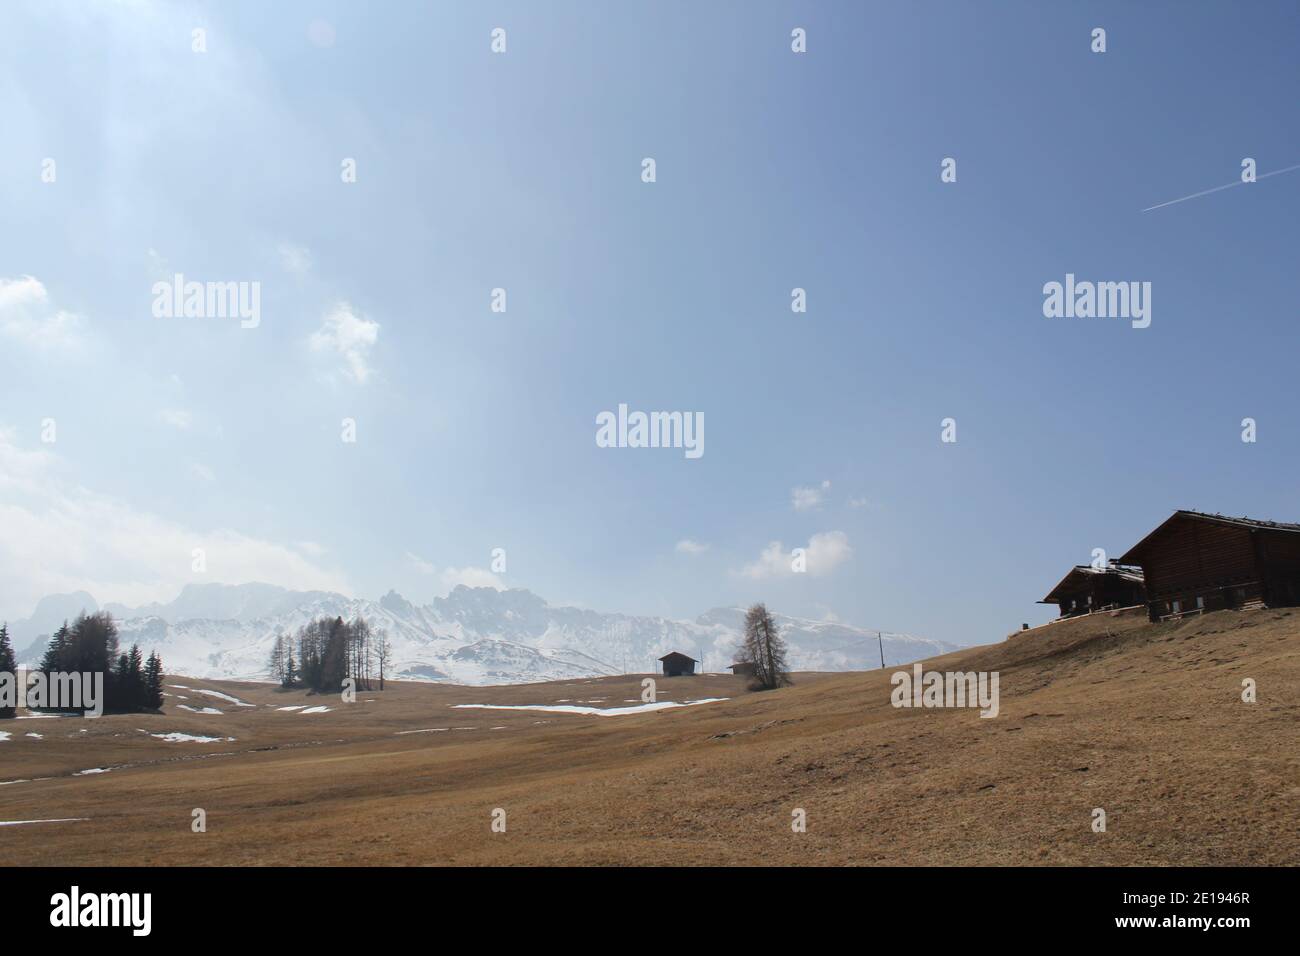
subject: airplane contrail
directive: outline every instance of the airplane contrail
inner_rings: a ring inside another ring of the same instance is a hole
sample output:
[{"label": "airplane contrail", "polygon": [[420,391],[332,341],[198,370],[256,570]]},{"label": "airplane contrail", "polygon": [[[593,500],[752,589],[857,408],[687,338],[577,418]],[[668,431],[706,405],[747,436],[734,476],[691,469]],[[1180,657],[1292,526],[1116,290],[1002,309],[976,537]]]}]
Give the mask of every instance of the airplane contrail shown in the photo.
[{"label": "airplane contrail", "polygon": [[[1157,204],[1140,211],[1146,212],[1206,195],[1232,187],[1247,184],[1240,180],[1223,185],[1215,187],[1172,200]],[[1257,181],[1265,178],[1300,169],[1300,163],[1292,166],[1256,176]]]}]

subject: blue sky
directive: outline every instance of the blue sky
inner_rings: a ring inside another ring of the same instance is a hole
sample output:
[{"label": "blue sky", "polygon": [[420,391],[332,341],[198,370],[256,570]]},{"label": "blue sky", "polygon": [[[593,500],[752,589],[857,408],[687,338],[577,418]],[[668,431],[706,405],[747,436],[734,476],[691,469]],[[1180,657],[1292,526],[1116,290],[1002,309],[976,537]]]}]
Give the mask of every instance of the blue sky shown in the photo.
[{"label": "blue sky", "polygon": [[[1293,3],[1126,3],[164,4],[6,3],[0,30],[0,617],[25,617],[39,595],[85,587],[101,601],[167,600],[188,580],[257,581],[426,600],[459,582],[529,587],[553,602],[688,618],[712,606],[764,600],[779,611],[966,642],[986,642],[1049,613],[1033,603],[1097,546],[1116,556],[1178,507],[1298,520],[1295,390],[1300,169],[1144,213],[1145,207],[1236,181],[1245,156],[1264,174],[1300,163],[1294,92],[1300,87],[1300,7]],[[152,283],[178,272],[193,280],[260,282],[261,322],[153,317]],[[595,416],[618,407],[704,413],[706,452],[596,447]],[[1152,323],[1043,316],[1043,285],[1065,278],[1152,283]],[[790,574],[786,554],[809,547],[809,573]],[[792,288],[807,289],[808,313],[791,313]],[[790,51],[792,28],[806,28],[808,53]],[[957,159],[957,183],[939,181],[944,157]],[[1092,28],[1107,29],[1107,52],[1090,51]],[[1258,441],[1241,442],[1242,418],[1258,421]],[[504,315],[488,308],[496,287],[508,290]],[[340,441],[341,419],[356,420],[357,442]],[[939,441],[945,417],[957,420],[957,442]],[[506,53],[490,52],[493,28],[506,29]],[[655,158],[657,182],[641,182],[642,158]],[[506,549],[506,573],[491,572],[492,549]],[[356,183],[341,182],[343,159],[356,159]],[[206,572],[191,570],[194,547],[206,550]]]}]

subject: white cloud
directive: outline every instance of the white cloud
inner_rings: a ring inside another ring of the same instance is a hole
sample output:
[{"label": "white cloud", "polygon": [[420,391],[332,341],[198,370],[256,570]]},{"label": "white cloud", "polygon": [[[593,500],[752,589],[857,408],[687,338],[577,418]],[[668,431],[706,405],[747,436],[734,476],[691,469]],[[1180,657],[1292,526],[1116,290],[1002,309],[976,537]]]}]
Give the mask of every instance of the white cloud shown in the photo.
[{"label": "white cloud", "polygon": [[307,34],[309,41],[318,48],[326,49],[335,45],[336,31],[332,24],[322,19],[314,19],[309,23]]},{"label": "white cloud", "polygon": [[15,279],[0,278],[0,334],[31,347],[44,350],[75,350],[85,343],[84,324],[80,316],[63,310],[52,310],[49,305],[49,295],[44,285],[31,275]]},{"label": "white cloud", "polygon": [[404,556],[409,566],[422,575],[439,577],[441,592],[444,596],[458,585],[464,585],[468,587],[490,587],[500,590],[505,590],[506,586],[498,576],[487,569],[469,566],[463,568],[447,567],[439,573],[436,565],[408,551]]},{"label": "white cloud", "polygon": [[309,337],[309,345],[313,351],[338,354],[343,360],[342,373],[357,384],[365,384],[374,373],[368,358],[370,351],[377,341],[380,328],[379,324],[354,311],[348,303],[340,302],[324,317],[323,326]]},{"label": "white cloud", "polygon": [[691,554],[698,554],[708,550],[709,545],[700,543],[690,539],[684,539],[677,542],[675,549],[678,553]]},{"label": "white cloud", "polygon": [[313,260],[310,250],[306,247],[289,243],[281,243],[277,250],[281,266],[286,272],[296,276],[304,276],[310,273],[313,267]]},{"label": "white cloud", "polygon": [[869,503],[868,499],[865,497],[855,497],[849,499],[848,502],[849,507],[855,509],[859,509],[867,507]]},{"label": "white cloud", "polygon": [[[0,579],[4,584],[0,617],[25,617],[42,596],[84,589],[102,602],[115,601],[134,606],[173,599],[184,585],[198,581],[237,583],[265,581],[293,589],[319,589],[351,593],[346,580],[338,573],[319,566],[291,548],[229,528],[199,530],[88,489],[63,477],[61,461],[46,451],[29,452],[13,444],[12,433],[0,430],[0,569]],[[196,547],[205,550],[207,573],[197,574],[191,568]]]},{"label": "white cloud", "polygon": [[197,462],[193,462],[190,466],[190,470],[193,475],[202,481],[210,483],[216,481],[216,476],[212,469],[207,466]]},{"label": "white cloud", "polygon": [[161,409],[158,414],[158,418],[163,423],[182,430],[189,429],[192,423],[192,417],[189,411],[182,409]]},{"label": "white cloud", "polygon": [[791,492],[793,508],[799,511],[809,510],[820,506],[824,499],[824,492],[829,489],[831,484],[829,480],[824,480],[819,487],[795,487]]},{"label": "white cloud", "polygon": [[[814,534],[804,549],[807,575],[818,576],[828,574],[851,557],[853,552],[843,531],[831,531]],[[759,579],[771,577],[794,576],[792,550],[787,550],[781,542],[773,541],[764,548],[756,561],[743,567],[739,573],[750,578]]]},{"label": "white cloud", "polygon": [[443,588],[448,592],[458,585],[464,585],[468,587],[489,587],[499,590],[505,590],[505,584],[492,572],[483,568],[467,566],[459,569],[452,567],[444,569],[440,577]]},{"label": "white cloud", "polygon": [[405,557],[408,563],[413,569],[422,574],[428,575],[432,575],[436,573],[436,566],[426,561],[409,551],[405,553]]},{"label": "white cloud", "polygon": [[154,280],[172,281],[173,275],[166,258],[152,247],[147,250],[148,270]]}]

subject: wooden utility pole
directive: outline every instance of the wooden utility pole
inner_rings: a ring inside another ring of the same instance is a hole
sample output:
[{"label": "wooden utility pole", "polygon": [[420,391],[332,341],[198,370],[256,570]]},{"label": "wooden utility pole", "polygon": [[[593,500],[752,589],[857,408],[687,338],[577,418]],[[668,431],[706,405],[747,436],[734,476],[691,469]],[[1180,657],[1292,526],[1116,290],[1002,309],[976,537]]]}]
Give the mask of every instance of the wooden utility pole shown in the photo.
[{"label": "wooden utility pole", "polygon": [[878,642],[880,651],[881,667],[883,669],[885,668],[885,664],[883,652],[883,640],[881,632],[878,629]]}]

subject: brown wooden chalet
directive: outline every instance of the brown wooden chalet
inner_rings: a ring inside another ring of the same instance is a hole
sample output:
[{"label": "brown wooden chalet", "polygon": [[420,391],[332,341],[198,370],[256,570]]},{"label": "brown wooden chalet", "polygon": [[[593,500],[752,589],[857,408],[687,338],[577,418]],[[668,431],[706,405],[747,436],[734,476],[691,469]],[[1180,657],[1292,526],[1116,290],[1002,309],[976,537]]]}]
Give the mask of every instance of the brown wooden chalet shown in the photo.
[{"label": "brown wooden chalet", "polygon": [[1144,573],[1149,614],[1152,620],[1216,609],[1300,604],[1300,524],[1266,521],[1179,510],[1118,559],[1123,563],[1141,566]]},{"label": "brown wooden chalet", "polygon": [[752,662],[738,661],[729,666],[734,676],[754,676],[756,672],[756,665]]},{"label": "brown wooden chalet", "polygon": [[670,677],[675,676],[694,675],[696,660],[684,654],[674,651],[660,658],[664,676]]},{"label": "brown wooden chalet", "polygon": [[1105,568],[1083,565],[1073,567],[1040,603],[1058,605],[1061,618],[1090,613],[1105,608],[1131,607],[1147,603],[1142,569],[1134,567],[1126,567],[1112,560]]}]

